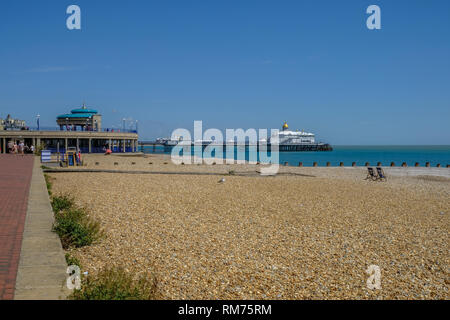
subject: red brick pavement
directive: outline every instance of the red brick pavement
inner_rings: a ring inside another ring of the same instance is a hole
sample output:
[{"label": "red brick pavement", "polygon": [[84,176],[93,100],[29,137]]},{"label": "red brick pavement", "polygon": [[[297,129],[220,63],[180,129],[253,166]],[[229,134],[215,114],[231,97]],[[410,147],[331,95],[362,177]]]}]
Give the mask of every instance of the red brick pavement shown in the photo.
[{"label": "red brick pavement", "polygon": [[32,174],[34,158],[30,155],[23,156],[19,155],[0,154],[0,300],[5,299],[14,299],[15,284],[20,255],[24,227],[28,201],[29,190]]}]

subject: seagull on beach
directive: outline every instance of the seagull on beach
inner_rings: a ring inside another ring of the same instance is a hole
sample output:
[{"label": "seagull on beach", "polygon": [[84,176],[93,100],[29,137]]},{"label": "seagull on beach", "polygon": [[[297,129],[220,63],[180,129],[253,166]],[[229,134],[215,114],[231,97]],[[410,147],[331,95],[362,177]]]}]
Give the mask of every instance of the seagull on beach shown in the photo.
[{"label": "seagull on beach", "polygon": [[219,180],[218,183],[222,183],[225,182],[225,178],[223,178]]}]

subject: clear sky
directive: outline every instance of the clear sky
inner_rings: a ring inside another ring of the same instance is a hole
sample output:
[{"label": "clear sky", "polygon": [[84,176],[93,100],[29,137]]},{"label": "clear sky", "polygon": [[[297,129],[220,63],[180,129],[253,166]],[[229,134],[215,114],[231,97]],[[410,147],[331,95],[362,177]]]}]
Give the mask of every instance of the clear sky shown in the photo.
[{"label": "clear sky", "polygon": [[[178,127],[192,129],[194,120],[203,120],[204,128],[279,128],[286,119],[291,128],[315,132],[320,139],[333,144],[450,144],[450,1],[377,0],[283,1],[244,0],[122,1],[75,0],[43,1],[1,0],[0,5],[0,118],[9,114],[35,126],[35,114],[41,114],[41,126],[56,126],[56,116],[83,104],[98,109],[103,116],[103,126],[120,127],[123,118],[139,120],[140,139],[167,136]],[[366,26],[366,7],[375,3],[381,7],[381,30],[369,30]],[[81,30],[68,30],[66,26],[66,9],[71,3],[81,7]]]}]

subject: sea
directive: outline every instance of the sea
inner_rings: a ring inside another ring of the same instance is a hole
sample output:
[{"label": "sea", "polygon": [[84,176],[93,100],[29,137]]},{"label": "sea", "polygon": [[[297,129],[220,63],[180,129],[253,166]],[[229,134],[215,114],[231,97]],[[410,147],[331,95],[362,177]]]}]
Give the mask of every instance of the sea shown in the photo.
[{"label": "sea", "polygon": [[[367,163],[376,166],[380,161],[382,166],[390,166],[393,161],[397,167],[405,163],[409,166],[413,166],[417,163],[421,166],[425,166],[428,161],[432,167],[440,164],[443,168],[450,164],[450,145],[428,146],[395,146],[391,145],[387,146],[345,146],[333,146],[333,151],[305,152],[279,152],[279,163],[294,166],[298,166],[301,161],[304,166],[313,166],[314,162],[319,166],[326,166],[329,161],[331,166],[339,166],[341,161],[346,166],[351,166],[354,161],[357,166],[363,166]],[[141,147],[140,151],[145,153],[170,154],[171,150],[165,150],[161,145],[155,148],[151,147]],[[245,156],[245,160],[249,160],[251,154],[247,147],[235,147],[234,158],[236,160],[238,156],[238,148],[242,151],[241,154]],[[266,162],[253,154],[252,160],[257,158],[257,161]],[[225,150],[222,158],[226,158]],[[216,156],[213,152],[211,156]],[[270,158],[270,151],[268,155]]]}]

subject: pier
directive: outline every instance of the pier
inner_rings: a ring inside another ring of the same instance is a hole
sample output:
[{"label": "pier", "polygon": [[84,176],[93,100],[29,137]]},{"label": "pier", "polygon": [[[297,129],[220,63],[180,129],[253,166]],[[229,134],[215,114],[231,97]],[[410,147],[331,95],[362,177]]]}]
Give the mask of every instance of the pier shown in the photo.
[{"label": "pier", "polygon": [[[279,144],[277,149],[281,152],[291,152],[314,151],[332,151],[333,149],[331,145],[327,144],[313,143],[315,144]],[[203,150],[208,146],[215,147],[222,147],[224,151],[228,147],[242,147],[246,148],[255,147],[258,152],[260,149],[260,144],[241,143],[220,143],[202,142],[201,144],[197,144],[193,142],[189,143],[185,143],[181,146],[186,147],[193,147],[201,145]],[[164,147],[164,152],[169,152],[177,145],[155,141],[138,141],[139,150],[142,151],[144,147],[153,147],[153,150],[155,150],[157,146]],[[265,144],[263,144],[264,150],[271,151],[271,144],[269,142],[267,149]]]}]

